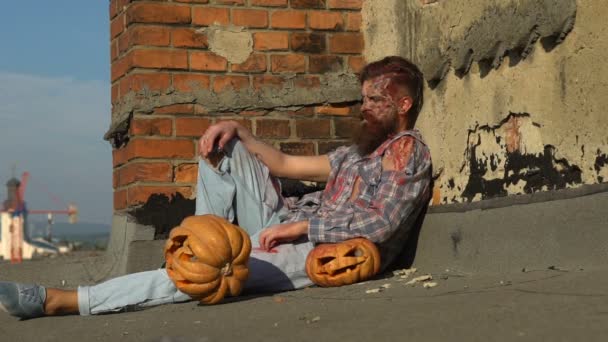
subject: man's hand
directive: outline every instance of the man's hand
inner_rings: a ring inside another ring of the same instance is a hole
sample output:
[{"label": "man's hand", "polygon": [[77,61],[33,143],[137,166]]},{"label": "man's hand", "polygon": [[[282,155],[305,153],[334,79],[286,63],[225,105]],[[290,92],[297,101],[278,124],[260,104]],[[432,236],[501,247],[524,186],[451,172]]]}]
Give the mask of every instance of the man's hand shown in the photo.
[{"label": "man's hand", "polygon": [[271,226],[263,230],[260,234],[259,241],[260,247],[264,250],[269,251],[277,245],[282,243],[291,242],[308,233],[308,221],[302,221],[298,222],[279,224]]},{"label": "man's hand", "polygon": [[208,128],[199,140],[199,151],[202,157],[207,158],[209,154],[213,151],[215,145],[220,150],[233,138],[237,136],[242,139],[241,135],[243,134],[243,127],[238,123],[234,121],[224,121],[213,125]]}]

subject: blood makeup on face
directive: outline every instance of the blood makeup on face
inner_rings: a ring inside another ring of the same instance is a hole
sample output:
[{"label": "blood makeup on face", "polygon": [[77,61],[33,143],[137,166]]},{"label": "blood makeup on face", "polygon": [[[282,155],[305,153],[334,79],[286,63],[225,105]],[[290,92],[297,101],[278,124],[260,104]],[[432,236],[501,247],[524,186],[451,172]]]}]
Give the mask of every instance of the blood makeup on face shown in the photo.
[{"label": "blood makeup on face", "polygon": [[396,101],[394,99],[397,93],[397,88],[392,84],[390,75],[380,75],[380,76],[367,80],[363,84],[362,90],[363,104],[361,108],[363,117],[370,125],[377,125],[381,123],[386,123],[387,119],[395,120],[395,115],[397,111]]}]

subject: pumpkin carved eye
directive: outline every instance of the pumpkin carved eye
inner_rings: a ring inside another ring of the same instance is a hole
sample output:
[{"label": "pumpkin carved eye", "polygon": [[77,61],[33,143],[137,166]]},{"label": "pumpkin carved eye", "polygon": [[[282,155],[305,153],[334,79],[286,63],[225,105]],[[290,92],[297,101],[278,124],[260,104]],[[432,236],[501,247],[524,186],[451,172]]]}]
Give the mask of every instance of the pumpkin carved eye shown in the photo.
[{"label": "pumpkin carved eye", "polygon": [[307,258],[306,270],[309,277],[315,284],[328,287],[345,285],[354,283],[368,279],[377,273],[380,267],[380,258],[379,253],[375,245],[368,240],[362,238],[358,238],[335,244],[323,244],[318,246],[310,252]]}]

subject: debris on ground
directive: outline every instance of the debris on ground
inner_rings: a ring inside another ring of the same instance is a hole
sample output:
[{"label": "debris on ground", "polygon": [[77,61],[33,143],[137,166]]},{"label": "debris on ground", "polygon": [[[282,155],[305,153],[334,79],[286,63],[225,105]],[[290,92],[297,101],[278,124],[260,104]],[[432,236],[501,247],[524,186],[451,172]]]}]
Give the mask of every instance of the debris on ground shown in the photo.
[{"label": "debris on ground", "polygon": [[424,275],[417,277],[416,277],[406,283],[405,285],[410,285],[414,286],[417,283],[428,281],[432,280],[433,279],[431,275],[429,274],[425,275]]},{"label": "debris on ground", "polygon": [[432,288],[437,286],[438,284],[436,282],[432,282],[428,281],[423,283],[423,287],[429,289],[427,288]]}]

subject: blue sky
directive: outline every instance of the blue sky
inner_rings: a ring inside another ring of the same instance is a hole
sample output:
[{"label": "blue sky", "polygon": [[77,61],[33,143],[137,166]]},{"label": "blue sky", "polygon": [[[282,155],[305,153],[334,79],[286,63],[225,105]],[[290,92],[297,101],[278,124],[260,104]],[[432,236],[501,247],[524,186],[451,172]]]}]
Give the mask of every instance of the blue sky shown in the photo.
[{"label": "blue sky", "polygon": [[112,213],[112,173],[111,146],[102,138],[110,123],[109,43],[108,0],[60,0],[48,1],[18,0],[4,3],[0,16],[0,137],[0,199],[6,198],[5,182],[12,176],[12,165],[16,164],[18,177],[24,171],[29,171],[31,179],[26,192],[26,199],[30,209],[64,209],[53,196],[63,203],[73,202],[79,207],[81,221],[110,224]]}]

